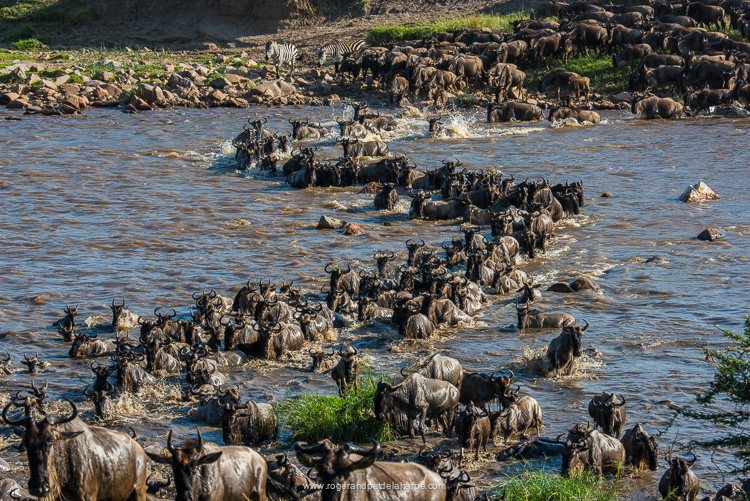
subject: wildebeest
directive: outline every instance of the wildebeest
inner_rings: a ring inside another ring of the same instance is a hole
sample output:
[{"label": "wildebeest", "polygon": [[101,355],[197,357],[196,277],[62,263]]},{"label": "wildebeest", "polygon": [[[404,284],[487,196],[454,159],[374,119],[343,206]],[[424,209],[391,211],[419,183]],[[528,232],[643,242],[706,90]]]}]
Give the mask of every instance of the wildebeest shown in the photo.
[{"label": "wildebeest", "polygon": [[265,403],[258,403],[251,400],[241,405],[228,402],[224,405],[222,419],[222,436],[225,445],[259,445],[266,440],[278,438],[278,421],[273,405]]},{"label": "wildebeest", "polygon": [[115,303],[115,298],[113,297],[110,307],[112,311],[113,315],[112,325],[114,330],[127,330],[135,327],[138,323],[139,316],[127,310],[124,297],[120,305]]},{"label": "wildebeest", "polygon": [[63,336],[65,341],[68,342],[71,340],[73,331],[75,328],[75,322],[78,310],[78,304],[72,308],[67,304],[64,310],[65,316],[61,319],[57,321],[52,325],[57,327],[58,332]]},{"label": "wildebeest", "polygon": [[331,371],[331,377],[336,383],[338,387],[340,395],[343,395],[345,389],[350,386],[354,386],[355,396],[358,392],[359,370],[358,350],[354,347],[348,347],[346,352],[343,351],[343,344],[339,351],[340,360],[336,366]]},{"label": "wildebeest", "polygon": [[653,96],[648,98],[638,100],[634,99],[631,109],[633,113],[641,116],[647,119],[659,118],[666,119],[673,119],[680,118],[683,113],[683,105],[669,98],[661,98]]},{"label": "wildebeest", "polygon": [[659,482],[658,487],[663,499],[669,499],[679,501],[695,501],[700,489],[699,479],[695,473],[690,469],[698,459],[693,453],[693,460],[687,461],[682,458],[675,457],[670,453],[665,459],[670,466],[664,473]]},{"label": "wildebeest", "polygon": [[687,5],[686,14],[694,19],[700,24],[704,25],[709,29],[711,24],[715,25],[717,30],[726,30],[726,14],[723,8],[717,5],[709,5],[699,2],[694,2]]},{"label": "wildebeest", "polygon": [[617,68],[624,62],[630,63],[635,60],[640,59],[653,52],[653,50],[650,45],[646,44],[627,45],[621,52],[613,56],[613,66]]},{"label": "wildebeest", "polygon": [[493,437],[501,437],[506,441],[517,436],[526,435],[528,431],[534,429],[538,437],[543,425],[543,416],[541,408],[536,400],[528,396],[524,396],[512,402],[508,406],[493,417],[492,430]]},{"label": "wildebeest", "polygon": [[725,89],[703,89],[703,90],[686,95],[684,101],[685,105],[696,113],[707,110],[711,107],[731,103],[732,99],[732,91]]},{"label": "wildebeest", "polygon": [[560,314],[555,313],[553,314],[544,313],[537,310],[530,309],[528,303],[517,303],[516,307],[517,311],[518,327],[519,330],[534,329],[551,328],[562,327],[567,324],[575,324],[575,318],[571,315],[566,313]]},{"label": "wildebeest", "polygon": [[24,427],[23,443],[27,452],[30,471],[28,491],[36,497],[95,500],[146,500],[146,455],[139,445],[127,434],[103,428],[89,426],[78,418],[78,410],[74,403],[67,399],[73,410],[69,416],[56,418],[48,415],[40,421],[37,416],[37,407],[34,399],[27,399],[25,406],[25,417],[12,418],[8,415],[10,408],[18,402],[13,400],[3,408],[2,418],[8,425]]},{"label": "wildebeest", "polygon": [[444,356],[436,352],[418,372],[426,378],[435,379],[449,382],[460,390],[463,378],[463,370],[461,364],[454,358]]},{"label": "wildebeest", "polygon": [[650,435],[644,430],[640,424],[636,424],[633,428],[626,431],[621,439],[626,452],[626,465],[630,465],[636,470],[643,470],[648,469],[653,470],[657,470],[658,454],[658,446],[656,437]]},{"label": "wildebeest", "polygon": [[519,442],[505,449],[496,455],[496,461],[508,461],[514,459],[520,460],[543,459],[562,455],[565,446],[556,440],[542,437],[533,437],[526,436],[521,438]]},{"label": "wildebeest", "polygon": [[581,327],[575,324],[569,325],[564,325],[561,334],[550,342],[546,355],[550,366],[550,370],[554,370],[555,374],[559,374],[561,370],[565,371],[568,375],[577,373],[577,363],[576,359],[582,355],[581,344],[582,333],[586,331],[588,327],[588,322],[586,322],[586,327]]},{"label": "wildebeest", "polygon": [[539,120],[542,115],[542,110],[538,106],[526,103],[511,101],[507,101],[502,103],[489,103],[487,109],[487,121],[490,123],[516,121],[534,121]]},{"label": "wildebeest", "polygon": [[595,424],[602,428],[603,433],[619,439],[622,427],[626,419],[626,399],[621,394],[619,399],[612,393],[603,392],[594,396],[590,402],[588,408],[589,414],[593,419]]},{"label": "wildebeest", "polygon": [[597,124],[601,123],[601,118],[599,114],[594,111],[586,110],[581,110],[574,108],[555,106],[550,112],[548,119],[550,122],[554,122],[569,118],[575,118],[579,123],[588,122],[593,124]]},{"label": "wildebeest", "polygon": [[463,411],[458,413],[456,427],[461,430],[459,434],[460,458],[460,462],[463,462],[464,449],[468,448],[469,452],[475,450],[475,460],[479,460],[480,447],[487,453],[487,444],[489,440],[491,432],[491,425],[488,413],[486,409],[480,409],[471,402]]},{"label": "wildebeest", "polygon": [[568,475],[585,471],[592,471],[600,475],[617,474],[625,461],[625,451],[623,445],[616,439],[595,430],[590,431],[577,428],[569,432],[563,453],[562,464],[562,475]]},{"label": "wildebeest", "polygon": [[502,375],[496,377],[495,373],[488,375],[477,373],[470,373],[464,372],[464,376],[461,387],[460,403],[467,405],[472,402],[481,407],[485,407],[487,403],[500,398],[505,394],[514,379],[514,374],[510,369],[504,369],[510,376]]},{"label": "wildebeest", "polygon": [[374,201],[375,208],[386,210],[393,210],[399,201],[399,197],[394,183],[385,183],[375,196]]},{"label": "wildebeest", "polygon": [[467,200],[461,200],[457,199],[445,201],[433,201],[428,194],[420,190],[417,194],[408,193],[413,200],[408,214],[408,218],[413,219],[417,219],[421,218],[429,220],[446,220],[462,218],[465,214],[471,203]]},{"label": "wildebeest", "polygon": [[379,140],[365,141],[361,141],[357,139],[345,138],[337,138],[337,142],[341,144],[343,149],[344,157],[361,157],[366,156],[370,157],[379,156],[384,156],[388,155],[388,145]]},{"label": "wildebeest", "polygon": [[172,442],[172,431],[170,430],[167,441],[167,448],[169,455],[147,452],[149,458],[158,463],[171,466],[177,493],[176,501],[245,501],[249,499],[253,501],[261,501],[266,499],[266,483],[267,469],[265,461],[258,453],[248,447],[240,446],[220,447],[211,443],[205,444],[199,430],[197,439],[185,439],[183,447],[173,447]]},{"label": "wildebeest", "polygon": [[312,445],[300,441],[294,444],[298,459],[303,466],[314,468],[318,474],[318,483],[323,486],[322,499],[334,501],[362,501],[366,500],[393,501],[404,499],[405,492],[400,489],[378,489],[379,484],[421,486],[408,490],[408,499],[415,501],[447,501],[447,492],[444,486],[445,482],[439,474],[415,463],[375,462],[376,456],[380,449],[379,443],[372,439],[373,447],[367,450],[348,443],[338,449],[327,439]]},{"label": "wildebeest", "polygon": [[323,130],[322,126],[310,124],[307,120],[303,121],[295,118],[290,118],[289,123],[293,126],[292,138],[299,141],[320,139],[323,135]]}]

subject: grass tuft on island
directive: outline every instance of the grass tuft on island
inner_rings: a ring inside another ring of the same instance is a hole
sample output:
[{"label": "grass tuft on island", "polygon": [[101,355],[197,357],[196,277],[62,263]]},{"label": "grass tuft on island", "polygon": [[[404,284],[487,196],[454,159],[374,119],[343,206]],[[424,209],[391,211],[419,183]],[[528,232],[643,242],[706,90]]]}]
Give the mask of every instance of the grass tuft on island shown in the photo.
[{"label": "grass tuft on island", "polygon": [[621,482],[602,479],[596,474],[589,472],[566,477],[541,471],[527,471],[517,476],[509,477],[507,481],[501,483],[497,486],[496,493],[502,493],[502,499],[509,501],[617,501],[624,492],[624,488]]},{"label": "grass tuft on island", "polygon": [[398,433],[387,424],[375,419],[373,408],[373,402],[378,380],[369,369],[363,369],[360,374],[358,395],[351,389],[347,390],[342,399],[338,394],[328,395],[312,392],[306,393],[286,399],[275,406],[279,416],[281,427],[291,431],[291,439],[312,443],[326,438],[336,443],[350,442],[361,443],[366,442],[368,438],[373,438],[381,442],[393,441],[399,437]]},{"label": "grass tuft on island", "polygon": [[512,33],[512,24],[514,20],[528,18],[528,14],[521,11],[513,13],[498,15],[476,13],[462,16],[442,18],[414,23],[381,26],[373,28],[367,36],[367,42],[372,45],[381,45],[391,42],[395,42],[403,40],[413,40],[435,35],[440,32],[464,28],[477,28],[484,27],[491,28],[494,32]]}]

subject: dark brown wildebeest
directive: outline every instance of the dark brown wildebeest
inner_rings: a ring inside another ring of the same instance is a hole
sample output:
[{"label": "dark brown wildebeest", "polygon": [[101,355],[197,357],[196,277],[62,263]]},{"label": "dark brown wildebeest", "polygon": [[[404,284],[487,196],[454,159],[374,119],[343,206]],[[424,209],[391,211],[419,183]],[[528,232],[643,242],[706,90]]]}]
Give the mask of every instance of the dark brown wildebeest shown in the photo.
[{"label": "dark brown wildebeest", "polygon": [[490,123],[516,121],[535,121],[540,119],[542,115],[542,111],[540,107],[527,103],[511,101],[507,101],[502,103],[489,103],[487,109],[487,121]]},{"label": "dark brown wildebeest", "polygon": [[278,436],[278,421],[273,405],[265,403],[257,403],[250,400],[241,406],[233,403],[226,403],[223,410],[222,421],[222,436],[225,445],[259,445],[263,442],[270,439],[276,440]]},{"label": "dark brown wildebeest", "polygon": [[460,463],[463,463],[464,449],[468,448],[468,452],[475,451],[475,460],[479,459],[480,448],[484,448],[485,454],[487,451],[487,444],[489,440],[491,432],[491,424],[487,410],[476,406],[471,402],[464,410],[459,412],[456,421],[456,426],[458,433],[460,452]]},{"label": "dark brown wildebeest", "polygon": [[410,438],[414,438],[414,421],[418,419],[418,426],[424,442],[426,443],[424,436],[424,424],[429,406],[426,393],[425,378],[418,374],[412,374],[403,381],[395,385],[390,385],[382,381],[378,383],[374,398],[374,412],[377,419],[383,421],[393,419],[395,413],[406,416],[408,420],[408,431]]},{"label": "dark brown wildebeest", "polygon": [[626,399],[621,394],[619,401],[613,393],[603,392],[594,396],[590,402],[588,408],[589,414],[593,419],[595,424],[602,428],[604,434],[620,439],[621,430],[626,420]]},{"label": "dark brown wildebeest", "polygon": [[680,501],[695,501],[700,489],[700,484],[697,475],[690,469],[698,459],[693,453],[693,460],[687,461],[682,458],[673,457],[671,451],[665,459],[670,466],[664,473],[660,480],[658,485],[659,491],[663,498]]},{"label": "dark brown wildebeest", "polygon": [[577,359],[582,355],[581,344],[582,333],[586,331],[588,327],[588,321],[584,327],[573,324],[563,326],[561,334],[550,342],[546,355],[549,363],[550,370],[553,370],[557,375],[562,370],[566,371],[569,375],[577,373]]},{"label": "dark brown wildebeest", "polygon": [[683,70],[683,66],[671,65],[665,65],[654,68],[645,68],[643,76],[649,87],[655,92],[660,88],[669,90],[673,88],[682,88]]},{"label": "dark brown wildebeest", "polygon": [[343,138],[337,138],[337,142],[341,144],[343,149],[344,157],[361,157],[366,156],[370,157],[379,156],[384,156],[388,154],[388,145],[379,140],[367,141],[361,141],[357,139]]},{"label": "dark brown wildebeest", "polygon": [[393,210],[399,201],[399,197],[394,183],[385,183],[375,196],[374,201],[375,208],[386,210]]},{"label": "dark brown wildebeest", "polygon": [[714,24],[717,30],[726,31],[726,14],[723,8],[717,5],[709,5],[699,2],[694,2],[687,5],[686,14],[696,20],[699,25],[703,25],[708,29],[710,29],[710,25]]},{"label": "dark brown wildebeest", "polygon": [[651,436],[644,430],[640,424],[636,424],[632,429],[626,431],[621,440],[625,449],[626,455],[626,465],[631,465],[636,470],[643,470],[648,469],[653,470],[657,470],[658,454],[658,446],[656,438]]},{"label": "dark brown wildebeest", "polygon": [[606,49],[609,40],[608,36],[607,29],[601,26],[585,23],[580,23],[570,32],[569,37],[573,44],[579,51],[583,50],[588,57],[589,53],[589,48],[593,47],[601,53]]},{"label": "dark brown wildebeest", "polygon": [[113,501],[146,500],[146,455],[139,445],[127,434],[103,428],[89,426],[78,418],[78,410],[74,403],[65,399],[72,407],[72,412],[68,417],[58,418],[48,415],[42,420],[38,420],[36,399],[30,398],[25,401],[24,417],[12,419],[8,414],[11,406],[20,404],[18,400],[13,400],[3,409],[2,418],[8,425],[24,427],[23,443],[27,452],[30,471],[28,490],[35,497],[49,497],[53,499],[83,499],[93,501],[104,499]]},{"label": "dark brown wildebeest", "polygon": [[350,386],[354,386],[355,394],[358,394],[359,369],[358,350],[354,347],[347,347],[346,353],[343,350],[343,343],[339,351],[340,360],[336,366],[331,371],[331,377],[336,383],[339,390],[339,394],[343,396],[344,390]]},{"label": "dark brown wildebeest", "polygon": [[71,309],[67,303],[64,310],[65,316],[61,319],[57,321],[52,325],[57,327],[59,333],[63,336],[65,341],[71,341],[73,331],[75,327],[75,322],[78,310],[78,304]]},{"label": "dark brown wildebeest", "polygon": [[573,430],[570,429],[563,453],[562,464],[562,474],[566,476],[584,471],[592,471],[600,475],[615,474],[619,473],[621,468],[625,461],[625,450],[619,440],[594,430],[591,431],[577,427]]},{"label": "dark brown wildebeest", "polygon": [[113,314],[112,326],[114,330],[127,330],[132,328],[138,324],[139,316],[129,311],[126,307],[124,297],[121,304],[115,304],[115,298],[113,297],[110,307]]},{"label": "dark brown wildebeest", "polygon": [[588,122],[593,124],[597,124],[601,123],[601,118],[599,114],[590,110],[580,110],[575,108],[556,106],[549,113],[548,120],[553,123],[559,120],[563,120],[569,118],[575,118],[579,123]]},{"label": "dark brown wildebeest", "polygon": [[613,65],[616,69],[624,62],[630,63],[635,60],[640,59],[653,52],[653,50],[649,45],[644,43],[645,44],[630,45],[626,46],[621,52],[613,56]]},{"label": "dark brown wildebeest", "polygon": [[304,121],[294,118],[290,118],[289,121],[293,128],[292,134],[292,138],[298,141],[320,139],[323,135],[322,127],[311,124],[306,120]]},{"label": "dark brown wildebeest", "polygon": [[670,98],[661,98],[654,96],[647,98],[638,100],[634,99],[631,110],[635,114],[639,115],[643,118],[648,119],[662,118],[663,119],[675,119],[679,118],[683,115],[684,109],[682,104],[678,103]]},{"label": "dark brown wildebeest", "polygon": [[170,430],[167,441],[168,455],[147,452],[149,458],[155,462],[171,466],[177,493],[176,501],[259,501],[266,500],[266,485],[267,469],[265,460],[256,452],[248,447],[240,446],[220,447],[211,443],[205,444],[199,430],[197,439],[185,439],[183,447],[172,447],[172,431]]},{"label": "dark brown wildebeest", "polygon": [[318,476],[318,483],[323,486],[322,499],[328,501],[365,501],[375,499],[382,501],[395,501],[403,498],[405,491],[394,489],[379,489],[378,485],[417,485],[422,487],[409,489],[408,499],[415,501],[447,501],[447,492],[444,479],[438,474],[421,465],[414,463],[375,462],[376,457],[380,449],[379,443],[372,439],[373,447],[367,450],[351,444],[344,444],[339,450],[327,439],[312,445],[302,442],[298,442],[294,444],[298,459],[303,466],[316,469]]},{"label": "dark brown wildebeest", "polygon": [[508,369],[504,369],[510,376],[503,375],[495,377],[495,373],[488,375],[477,373],[469,373],[465,372],[461,386],[461,393],[459,402],[465,405],[473,402],[480,407],[485,407],[487,403],[503,397],[514,380],[514,375],[512,371]]},{"label": "dark brown wildebeest", "polygon": [[588,102],[591,90],[590,85],[590,78],[581,76],[583,77],[574,77],[570,78],[569,83],[569,87],[568,92],[570,96],[575,96],[577,101],[580,101],[582,95],[585,97],[585,101]]},{"label": "dark brown wildebeest", "polygon": [[[409,82],[406,78],[399,76],[395,76],[391,82],[389,88],[391,103],[398,102],[402,99],[409,90]],[[345,135],[342,131],[342,135]]]}]

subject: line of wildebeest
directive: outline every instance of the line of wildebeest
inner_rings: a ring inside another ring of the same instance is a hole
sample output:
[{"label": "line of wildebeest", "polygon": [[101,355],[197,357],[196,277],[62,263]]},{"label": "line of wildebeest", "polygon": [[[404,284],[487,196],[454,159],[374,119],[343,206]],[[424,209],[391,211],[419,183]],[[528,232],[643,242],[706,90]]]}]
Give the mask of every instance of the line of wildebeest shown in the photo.
[{"label": "line of wildebeest", "polygon": [[[495,457],[500,460],[562,455],[562,473],[584,471],[618,475],[623,465],[657,470],[657,442],[638,423],[619,439],[625,420],[626,400],[606,392],[593,397],[588,408],[596,426],[577,424],[553,440],[540,437],[542,410],[534,398],[520,395],[513,372],[506,369],[489,374],[464,371],[457,359],[437,354],[398,383],[378,382],[373,403],[374,417],[413,437],[417,431],[424,441],[427,429],[458,436],[460,455],[455,459],[449,449],[423,452],[411,463],[395,453],[380,454],[378,442],[365,449],[349,443],[339,447],[326,440],[314,444],[294,443],[297,460],[311,470],[305,474],[283,454],[267,461],[251,447],[278,438],[278,421],[272,404],[244,401],[220,368],[245,365],[252,359],[281,361],[309,353],[315,373],[327,369],[341,392],[358,392],[359,352],[351,343],[334,343],[339,353],[309,349],[335,340],[340,330],[370,322],[391,323],[405,339],[432,339],[441,328],[471,328],[490,294],[520,294],[516,301],[518,329],[562,329],[546,350],[547,375],[575,375],[588,322],[581,327],[570,313],[545,313],[529,306],[542,295],[529,275],[516,267],[522,255],[530,259],[544,251],[556,221],[578,213],[584,202],[583,182],[554,185],[543,179],[519,181],[493,172],[458,170],[459,161],[444,161],[442,166],[417,173],[404,157],[360,168],[350,184],[366,182],[411,188],[411,217],[439,218],[486,217],[492,238],[483,236],[481,226],[462,225],[463,236],[437,247],[408,240],[405,265],[398,267],[394,251],[375,253],[373,266],[330,263],[324,267],[330,282],[321,291],[304,293],[292,283],[248,282],[231,298],[210,290],[194,294],[189,316],[178,318],[176,310],[155,309],[153,317],[141,317],[127,310],[124,301],[111,301],[113,338],[106,339],[77,321],[78,307],[66,307],[65,316],[54,324],[73,358],[109,357],[90,363],[95,380],[84,389],[97,418],[106,419],[115,413],[111,396],[118,391],[135,393],[168,377],[183,382],[183,399],[200,404],[189,419],[222,428],[223,446],[188,437],[176,447],[169,432],[166,451],[144,450],[133,435],[87,424],[78,415],[77,404],[66,398],[72,413],[56,417],[48,407],[46,387],[33,385],[12,395],[1,416],[16,431],[27,454],[30,474],[27,491],[11,480],[0,481],[0,495],[20,500],[31,496],[52,499],[142,499],[175,495],[180,500],[295,499],[301,497],[354,500],[398,498],[399,491],[372,487],[380,484],[421,485],[411,489],[410,499],[471,500],[478,496],[467,472],[461,469],[465,449],[473,451],[475,460],[491,438],[507,447]],[[665,458],[670,463],[658,486],[664,497],[674,491],[683,499],[694,499],[700,486],[689,462],[670,451]],[[547,291],[566,293],[598,288],[589,278],[581,277],[573,282],[553,284]],[[146,479],[147,459],[172,467],[172,481]],[[30,374],[38,371],[39,356],[23,358]],[[262,119],[244,131],[263,138]],[[441,205],[459,203],[465,209],[445,215]],[[426,193],[441,190],[448,201],[432,201]],[[312,165],[318,166],[313,148],[306,148]],[[0,372],[12,375],[7,356]],[[137,328],[137,343],[127,333]],[[379,173],[361,178],[362,171]]]},{"label": "line of wildebeest", "polygon": [[[746,0],[713,0],[704,2],[650,2],[646,5],[615,6],[588,2],[565,3],[547,0],[529,19],[514,21],[512,33],[495,33],[487,28],[467,28],[439,33],[432,37],[389,44],[385,47],[365,47],[336,59],[336,72],[339,77],[366,81],[369,75],[399,103],[408,102],[407,96],[427,95],[434,103],[436,110],[444,110],[450,94],[470,85],[475,91],[490,89],[497,102],[488,104],[488,122],[498,122],[539,120],[544,115],[537,104],[524,102],[526,74],[521,68],[548,65],[553,56],[565,63],[573,52],[589,54],[590,50],[612,54],[614,68],[640,61],[629,77],[630,91],[635,93],[630,104],[632,112],[647,118],[678,118],[689,112],[698,113],[714,106],[734,104],[750,105],[750,43],[735,41],[724,33],[708,31],[711,26],[724,30],[729,26],[750,41],[750,3]],[[577,118],[582,109],[571,104],[590,98],[591,78],[557,68],[540,79],[538,91],[561,99],[561,105],[554,107],[556,118]],[[684,94],[684,105],[671,99],[646,95],[646,91],[671,94],[674,90]],[[579,121],[592,121],[591,111]]]}]

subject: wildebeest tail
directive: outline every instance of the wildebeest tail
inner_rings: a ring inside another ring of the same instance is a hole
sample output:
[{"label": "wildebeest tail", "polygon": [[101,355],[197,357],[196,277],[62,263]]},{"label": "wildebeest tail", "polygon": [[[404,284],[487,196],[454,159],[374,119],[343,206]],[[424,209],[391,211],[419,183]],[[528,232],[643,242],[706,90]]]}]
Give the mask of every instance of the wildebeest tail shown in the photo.
[{"label": "wildebeest tail", "polygon": [[268,498],[272,501],[298,501],[304,496],[296,492],[273,479],[269,476],[267,476],[266,491]]}]

